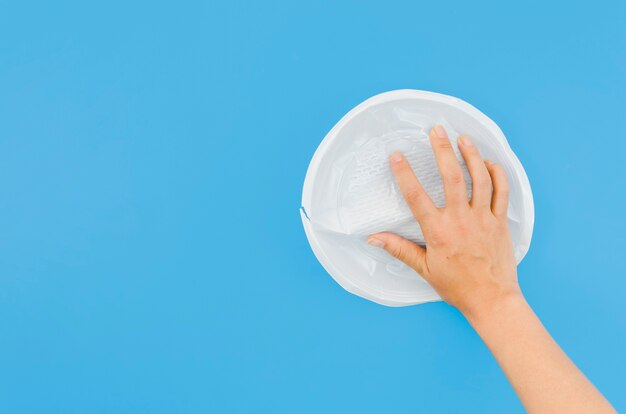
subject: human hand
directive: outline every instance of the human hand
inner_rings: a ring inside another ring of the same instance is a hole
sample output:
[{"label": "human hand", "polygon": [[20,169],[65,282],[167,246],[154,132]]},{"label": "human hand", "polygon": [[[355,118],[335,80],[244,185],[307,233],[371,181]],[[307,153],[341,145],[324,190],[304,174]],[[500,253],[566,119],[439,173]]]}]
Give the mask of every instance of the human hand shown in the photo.
[{"label": "human hand", "polygon": [[472,198],[468,200],[463,173],[444,128],[438,124],[430,132],[430,140],[443,181],[446,203],[444,208],[438,209],[420,184],[409,164],[401,153],[393,153],[390,158],[390,164],[401,191],[414,216],[418,221],[425,237],[426,248],[392,233],[385,232],[371,235],[367,240],[371,245],[384,248],[388,253],[415,269],[438,293],[444,301],[456,307],[467,316],[503,298],[522,295],[517,280],[516,263],[507,218],[509,188],[505,172],[501,166],[482,160],[478,150],[467,136],[459,136],[458,144],[472,179]]}]

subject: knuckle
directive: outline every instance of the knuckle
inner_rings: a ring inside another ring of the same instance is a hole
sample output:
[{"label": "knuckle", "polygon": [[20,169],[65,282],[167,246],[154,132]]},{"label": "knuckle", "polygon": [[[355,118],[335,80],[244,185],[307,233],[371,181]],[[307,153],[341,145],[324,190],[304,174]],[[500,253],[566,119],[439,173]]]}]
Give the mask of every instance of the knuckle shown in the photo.
[{"label": "knuckle", "polygon": [[494,220],[493,215],[492,215],[490,210],[487,210],[482,213],[478,215],[478,221],[480,228],[484,228],[482,229],[488,228],[493,225]]},{"label": "knuckle", "polygon": [[472,182],[473,186],[480,187],[486,187],[490,186],[491,182],[486,176],[480,175],[475,178],[472,179]]},{"label": "knuckle", "polygon": [[400,163],[394,167],[394,172],[396,176],[401,177],[407,178],[410,177],[413,172],[413,171],[410,165],[406,162],[402,162]]},{"label": "knuckle", "polygon": [[404,166],[402,162],[399,162],[399,163],[391,165],[391,169],[394,174],[394,175],[399,176],[404,174],[406,170],[405,164]]},{"label": "knuckle", "polygon": [[387,244],[385,247],[388,253],[395,257],[398,257],[399,248],[398,247],[396,244],[390,245],[391,244]]},{"label": "knuckle", "polygon": [[403,245],[399,245],[398,247],[397,245],[396,255],[400,260],[405,261],[407,257],[407,249]]},{"label": "knuckle", "polygon": [[440,150],[445,150],[452,149],[452,147],[451,142],[447,139],[440,139],[435,143],[435,147]]},{"label": "knuckle", "polygon": [[407,260],[408,254],[407,248],[401,243],[397,243],[392,249],[391,254],[395,257],[399,259],[403,262]]},{"label": "knuckle", "polygon": [[474,228],[474,224],[472,219],[466,215],[458,216],[453,225],[449,227],[454,229],[454,233],[457,237],[459,236],[463,238],[466,236],[470,235]]},{"label": "knuckle", "polygon": [[493,179],[497,179],[498,178],[500,173],[501,173],[500,166],[497,164],[492,164],[488,165],[488,170],[491,176],[495,178]]},{"label": "knuckle", "polygon": [[470,147],[464,146],[462,147],[461,147],[465,153],[471,156],[475,156],[479,154],[477,147],[473,146]]},{"label": "knuckle", "polygon": [[422,197],[422,195],[418,188],[411,188],[406,191],[404,195],[406,200],[411,204],[412,203],[416,203],[420,201]]},{"label": "knuckle", "polygon": [[394,163],[392,163],[392,165],[394,169],[403,171],[407,169],[408,164],[405,159],[403,159],[398,162]]},{"label": "knuckle", "polygon": [[461,184],[464,180],[462,173],[458,172],[452,172],[447,175],[447,181],[453,184],[458,185],[456,184]]},{"label": "knuckle", "polygon": [[506,182],[507,180],[507,176],[506,172],[502,166],[498,165],[497,164],[494,168],[494,170],[498,177],[501,181]]},{"label": "knuckle", "polygon": [[442,246],[446,244],[446,237],[445,233],[441,231],[436,229],[437,230],[433,230],[428,233],[426,242],[432,246],[438,247]]}]

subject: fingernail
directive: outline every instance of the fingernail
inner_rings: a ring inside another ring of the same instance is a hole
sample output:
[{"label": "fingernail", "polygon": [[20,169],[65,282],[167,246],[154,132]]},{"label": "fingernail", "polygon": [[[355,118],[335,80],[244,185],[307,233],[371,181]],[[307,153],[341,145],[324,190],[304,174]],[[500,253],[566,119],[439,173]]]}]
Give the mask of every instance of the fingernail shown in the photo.
[{"label": "fingernail", "polygon": [[384,243],[383,241],[379,239],[374,237],[370,237],[367,241],[371,246],[382,248],[384,247]]},{"label": "fingernail", "polygon": [[391,154],[390,158],[391,162],[397,163],[403,160],[403,155],[399,152],[395,152]]},{"label": "fingernail", "polygon": [[492,164],[490,160],[484,160],[484,163],[488,166]]},{"label": "fingernail", "polygon": [[434,128],[435,134],[440,138],[447,138],[447,134],[444,128],[440,125],[436,125]]},{"label": "fingernail", "polygon": [[470,138],[464,135],[463,135],[459,137],[459,142],[460,142],[462,146],[469,147],[473,146],[473,144]]}]

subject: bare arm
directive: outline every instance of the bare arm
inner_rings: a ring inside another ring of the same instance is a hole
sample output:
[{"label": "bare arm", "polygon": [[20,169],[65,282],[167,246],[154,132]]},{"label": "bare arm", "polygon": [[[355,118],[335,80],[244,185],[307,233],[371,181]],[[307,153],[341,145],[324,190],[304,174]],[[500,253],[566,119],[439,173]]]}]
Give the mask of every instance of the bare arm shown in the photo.
[{"label": "bare arm", "polygon": [[437,126],[431,131],[430,139],[443,180],[446,197],[446,208],[438,209],[420,185],[409,164],[400,153],[391,154],[390,164],[401,191],[425,235],[427,249],[392,233],[380,233],[369,236],[368,243],[384,249],[413,268],[427,280],[446,302],[456,307],[463,313],[494,355],[528,412],[535,413],[616,413],[611,405],[572,362],[551,337],[527,303],[519,287],[512,244],[507,221],[508,198],[509,188],[504,170],[499,166],[482,160],[477,149],[468,137],[460,137],[459,146],[471,175],[473,187],[471,202],[467,197],[462,171],[443,127]]}]

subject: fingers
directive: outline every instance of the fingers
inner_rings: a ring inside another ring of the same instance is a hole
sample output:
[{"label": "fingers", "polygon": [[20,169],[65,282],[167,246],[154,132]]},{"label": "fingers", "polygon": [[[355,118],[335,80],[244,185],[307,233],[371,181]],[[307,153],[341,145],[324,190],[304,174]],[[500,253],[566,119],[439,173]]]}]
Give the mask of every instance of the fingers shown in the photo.
[{"label": "fingers", "polygon": [[462,170],[454,152],[450,141],[444,128],[440,125],[436,125],[430,132],[430,140],[443,182],[446,199],[446,206],[456,207],[468,204],[467,192]]},{"label": "fingers", "polygon": [[491,204],[491,210],[495,216],[506,218],[507,214],[509,197],[509,186],[506,174],[504,170],[500,165],[485,161],[486,167],[491,177],[493,185],[493,192]]},{"label": "fingers", "polygon": [[437,211],[436,207],[419,182],[406,158],[400,152],[396,152],[390,155],[390,165],[400,189],[407,203],[413,214],[420,224],[429,215]]},{"label": "fingers", "polygon": [[461,135],[458,140],[459,148],[465,160],[469,172],[472,179],[472,196],[471,203],[472,207],[483,208],[489,208],[491,200],[491,188],[492,182],[486,166],[481,157],[478,149],[469,137]]},{"label": "fingers", "polygon": [[369,236],[368,243],[373,246],[382,248],[394,257],[400,260],[417,271],[420,275],[424,276],[427,272],[426,259],[426,250],[415,243],[402,237],[392,233],[380,233]]}]

